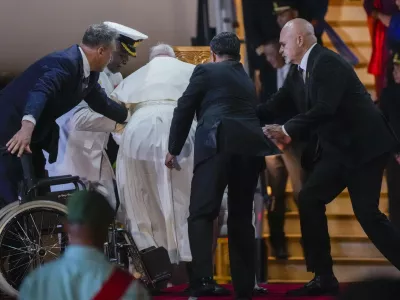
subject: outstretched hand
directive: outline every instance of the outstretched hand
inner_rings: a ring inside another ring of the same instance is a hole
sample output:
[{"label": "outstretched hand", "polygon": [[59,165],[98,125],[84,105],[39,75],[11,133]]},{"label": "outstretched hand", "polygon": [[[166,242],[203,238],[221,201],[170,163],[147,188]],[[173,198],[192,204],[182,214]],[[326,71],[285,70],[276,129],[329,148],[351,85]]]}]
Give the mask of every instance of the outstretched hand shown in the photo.
[{"label": "outstretched hand", "polygon": [[6,145],[8,149],[8,151],[12,154],[18,153],[17,154],[18,157],[21,157],[24,152],[31,153],[30,145],[32,134],[34,129],[34,125],[32,122],[23,120],[22,123],[21,129],[12,137]]}]

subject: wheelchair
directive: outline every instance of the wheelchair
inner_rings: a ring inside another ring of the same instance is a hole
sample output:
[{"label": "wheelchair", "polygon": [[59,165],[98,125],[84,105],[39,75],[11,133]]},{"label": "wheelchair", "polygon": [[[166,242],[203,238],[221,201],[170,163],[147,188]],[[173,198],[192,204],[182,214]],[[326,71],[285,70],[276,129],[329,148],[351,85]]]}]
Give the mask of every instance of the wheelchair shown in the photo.
[{"label": "wheelchair", "polygon": [[[85,186],[78,176],[67,175],[40,179],[35,179],[31,154],[24,153],[20,158],[23,172],[23,178],[18,186],[18,200],[5,206],[0,212],[0,289],[9,296],[17,296],[19,287],[25,277],[29,272],[43,264],[59,257],[64,251],[68,243],[68,237],[64,230],[64,224],[67,214],[66,202],[69,195],[76,190],[85,189]],[[43,196],[39,194],[39,189],[51,187],[49,186],[73,183],[75,188],[71,190],[59,192],[50,192]],[[11,155],[6,148],[0,148],[0,155]]]},{"label": "wheelchair", "polygon": [[[29,272],[43,264],[57,258],[62,255],[68,243],[68,237],[64,230],[64,225],[67,215],[66,203],[69,196],[77,190],[87,190],[86,186],[79,177],[70,175],[51,177],[43,179],[35,179],[31,154],[25,153],[20,157],[23,173],[23,180],[19,183],[18,200],[5,206],[0,212],[0,289],[9,296],[17,296],[19,287],[25,277]],[[139,251],[130,233],[114,219],[114,223],[110,224],[108,240],[104,245],[104,253],[111,263],[128,270],[132,264],[138,277],[151,291],[157,291],[163,288],[165,282],[171,278],[172,271],[167,251],[161,247],[153,247]],[[48,192],[44,195],[39,195],[39,189],[57,185],[70,183],[74,184],[74,189],[54,192]],[[89,183],[87,189],[101,191],[100,185],[95,183]],[[120,204],[117,189],[114,183],[117,202],[115,216]],[[0,151],[0,155],[11,155],[4,146]]]}]

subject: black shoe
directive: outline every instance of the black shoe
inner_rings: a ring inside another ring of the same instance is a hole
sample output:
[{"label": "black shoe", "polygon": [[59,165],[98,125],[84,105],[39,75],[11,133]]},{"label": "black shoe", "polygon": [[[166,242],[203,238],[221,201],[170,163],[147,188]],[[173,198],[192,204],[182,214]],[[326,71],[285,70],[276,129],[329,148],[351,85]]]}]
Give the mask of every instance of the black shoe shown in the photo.
[{"label": "black shoe", "polygon": [[210,296],[227,296],[231,295],[231,292],[225,288],[217,284],[212,278],[213,277],[206,277],[208,278],[203,278],[195,282],[191,283],[189,287],[184,291],[188,292],[191,297]]},{"label": "black shoe", "polygon": [[339,293],[339,283],[334,275],[327,276],[316,276],[308,283],[302,287],[298,289],[288,291],[286,295],[294,297],[305,296],[333,295],[334,296]]},{"label": "black shoe", "polygon": [[255,286],[253,290],[253,295],[255,296],[259,296],[268,294],[268,290],[265,288],[259,286]]},{"label": "black shoe", "polygon": [[285,243],[278,245],[274,247],[273,246],[272,252],[273,256],[280,260],[287,260],[289,255],[288,254],[287,247]]}]

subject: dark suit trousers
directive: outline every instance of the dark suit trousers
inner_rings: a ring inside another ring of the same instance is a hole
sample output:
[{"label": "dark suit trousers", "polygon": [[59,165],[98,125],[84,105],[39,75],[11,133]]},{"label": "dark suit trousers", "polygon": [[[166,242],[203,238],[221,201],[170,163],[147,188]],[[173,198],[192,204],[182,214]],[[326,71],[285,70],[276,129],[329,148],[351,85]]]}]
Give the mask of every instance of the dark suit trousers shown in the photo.
[{"label": "dark suit trousers", "polygon": [[393,155],[391,155],[387,166],[386,173],[387,184],[388,190],[389,212],[389,218],[390,220],[396,228],[396,229],[400,231],[400,172],[400,166],[397,162]]},{"label": "dark suit trousers", "polygon": [[261,169],[263,157],[255,157],[226,154],[218,154],[195,166],[191,190],[188,224],[189,237],[192,256],[193,271],[191,281],[194,282],[199,279],[213,276],[212,244],[213,240],[213,221],[218,216],[224,191],[228,185],[228,234],[229,252],[232,280],[236,295],[246,297],[251,295],[254,286],[255,268],[255,233],[252,221],[254,193],[257,185],[259,173]]},{"label": "dark suit trousers", "polygon": [[267,181],[269,186],[271,187],[271,195],[272,201],[270,206],[268,209],[268,220],[270,231],[270,240],[273,248],[277,248],[285,243],[284,221],[286,206],[285,195],[288,176],[288,172],[282,157],[282,155],[273,155],[265,158],[266,162]]},{"label": "dark suit trousers", "polygon": [[330,202],[347,187],[349,192],[355,216],[370,239],[381,253],[396,267],[400,270],[400,235],[384,214],[379,211],[379,202],[383,172],[388,159],[388,154],[384,154],[362,165],[356,169],[348,169],[342,164],[336,160],[322,156],[320,161],[315,166],[299,195],[299,207],[302,235],[308,271],[321,275],[332,273],[332,258],[330,252],[330,240],[324,206]]}]

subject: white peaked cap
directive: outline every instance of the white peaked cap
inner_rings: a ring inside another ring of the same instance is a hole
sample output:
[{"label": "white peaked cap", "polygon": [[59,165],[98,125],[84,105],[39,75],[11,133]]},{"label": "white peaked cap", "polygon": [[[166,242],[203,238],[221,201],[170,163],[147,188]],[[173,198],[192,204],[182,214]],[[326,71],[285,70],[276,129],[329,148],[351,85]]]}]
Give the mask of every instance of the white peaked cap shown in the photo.
[{"label": "white peaked cap", "polygon": [[142,41],[148,38],[148,36],[132,28],[113,22],[106,21],[104,24],[116,30],[119,34],[120,35],[118,39],[123,47],[130,55],[135,56],[136,56],[136,46]]},{"label": "white peaked cap", "polygon": [[120,35],[123,35],[136,41],[148,39],[148,36],[132,28],[113,22],[107,21],[103,23],[105,24],[116,30],[117,30]]}]

